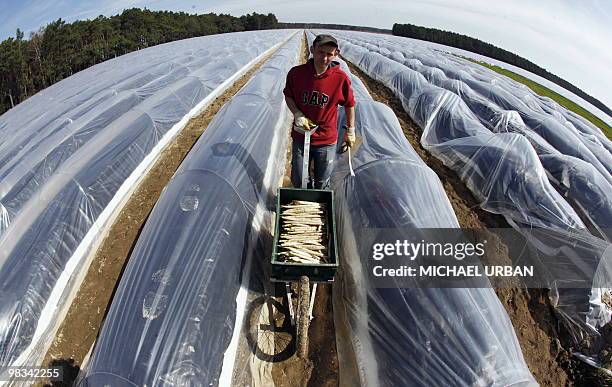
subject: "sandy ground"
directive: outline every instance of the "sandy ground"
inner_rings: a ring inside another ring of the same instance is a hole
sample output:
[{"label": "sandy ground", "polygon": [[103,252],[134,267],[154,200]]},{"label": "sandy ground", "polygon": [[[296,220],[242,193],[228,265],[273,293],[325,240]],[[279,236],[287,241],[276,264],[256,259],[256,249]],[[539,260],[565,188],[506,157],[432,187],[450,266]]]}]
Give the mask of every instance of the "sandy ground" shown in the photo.
[{"label": "sandy ground", "polygon": [[45,357],[44,364],[66,365],[66,385],[78,375],[79,367],[95,341],[124,267],[142,228],[150,212],[164,188],[187,154],[223,105],[250,79],[255,71],[269,58],[270,54],[257,63],[249,71],[218,97],[199,115],[193,118],[161,154],[160,158],[136,190],[110,228],[89,269],[82,286],[73,301],[66,317],[59,329],[51,347]]},{"label": "sandy ground", "polygon": [[[291,325],[284,284],[269,286],[265,305],[268,307],[263,313],[267,315],[263,318],[248,318],[242,332],[250,336],[241,340],[239,353],[248,351],[249,360],[243,360],[240,355],[234,370],[233,386],[266,386],[271,385],[288,387],[293,386],[338,386],[338,368],[331,296],[332,284],[319,284],[313,309],[313,317],[309,329],[309,350],[307,359],[300,359],[295,352],[295,327]],[[281,187],[291,187],[290,177],[291,165],[291,139],[286,154],[285,173],[281,183]],[[262,303],[261,298],[254,298],[248,308],[251,313]],[[305,36],[303,42],[301,63],[306,62],[308,55]],[[249,364],[249,372],[240,372],[244,363]],[[254,278],[251,282],[259,282],[262,278]],[[258,326],[254,333],[248,332]],[[273,340],[274,344],[267,343],[268,340]],[[270,273],[265,268],[263,273]],[[263,282],[270,282],[264,277]],[[286,128],[289,136],[290,128]],[[269,261],[264,264],[269,267]],[[293,297],[292,302],[297,302]]]},{"label": "sandy ground", "polygon": [[[332,284],[319,284],[317,290],[313,311],[313,317],[309,329],[309,350],[307,362],[294,355],[285,362],[276,363],[272,370],[272,375],[276,386],[298,386],[327,387],[338,386],[338,366],[332,303]],[[291,154],[289,145],[287,156],[287,161],[283,186],[291,188],[290,177],[291,166],[290,162]],[[309,55],[306,39],[304,35],[302,50],[303,50],[302,63],[305,63]]]}]

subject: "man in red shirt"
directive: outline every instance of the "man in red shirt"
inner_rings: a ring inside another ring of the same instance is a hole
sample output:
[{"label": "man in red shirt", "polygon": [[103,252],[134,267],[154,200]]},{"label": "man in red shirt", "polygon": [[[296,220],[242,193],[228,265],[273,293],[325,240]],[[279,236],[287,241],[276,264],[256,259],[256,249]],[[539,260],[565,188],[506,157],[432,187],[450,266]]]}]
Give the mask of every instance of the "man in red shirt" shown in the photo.
[{"label": "man in red shirt", "polygon": [[316,125],[320,127],[311,135],[310,162],[314,170],[314,184],[310,184],[316,189],[328,189],[331,173],[331,164],[334,158],[338,136],[337,124],[338,104],[345,107],[347,129],[345,131],[344,140],[347,146],[352,147],[355,141],[355,102],[350,80],[346,73],[341,70],[338,62],[332,61],[339,53],[337,40],[329,35],[319,35],[315,39],[310,50],[313,56],[307,63],[292,68],[288,73],[284,90],[285,100],[289,108],[294,115],[291,180],[294,187],[301,187],[301,180],[304,139],[303,131],[307,131]]}]

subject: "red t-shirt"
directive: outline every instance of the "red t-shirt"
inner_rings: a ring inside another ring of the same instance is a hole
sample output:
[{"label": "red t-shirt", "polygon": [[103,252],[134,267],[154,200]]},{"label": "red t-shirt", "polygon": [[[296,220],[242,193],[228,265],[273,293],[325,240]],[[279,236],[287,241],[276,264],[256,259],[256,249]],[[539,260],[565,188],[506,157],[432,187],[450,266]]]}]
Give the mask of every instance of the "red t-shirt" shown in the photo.
[{"label": "red t-shirt", "polygon": [[[285,87],[283,91],[285,96],[293,98],[297,106],[307,118],[308,118],[320,126],[311,138],[311,144],[316,146],[321,145],[328,145],[336,143],[338,135],[337,128],[337,105],[348,107],[356,106],[350,80],[346,73],[342,71],[337,62],[332,62],[331,66],[322,74],[317,77],[312,58],[307,63],[292,68],[288,73]],[[303,141],[304,135],[294,130],[292,136],[294,140]]]}]

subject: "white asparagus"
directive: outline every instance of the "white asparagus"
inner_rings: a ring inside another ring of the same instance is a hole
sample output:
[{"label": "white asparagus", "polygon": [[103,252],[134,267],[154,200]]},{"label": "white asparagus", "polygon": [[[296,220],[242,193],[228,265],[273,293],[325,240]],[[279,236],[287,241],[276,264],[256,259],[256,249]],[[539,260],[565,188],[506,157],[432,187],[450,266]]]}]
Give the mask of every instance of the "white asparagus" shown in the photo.
[{"label": "white asparagus", "polygon": [[286,218],[282,219],[282,223],[286,225],[301,226],[311,226],[309,227],[321,225],[323,224],[322,220],[318,217],[303,217],[301,218]]},{"label": "white asparagus", "polygon": [[290,252],[282,252],[278,253],[279,256],[283,256],[286,257],[291,256],[295,256],[301,259],[307,260],[312,262],[326,260],[327,258],[327,254],[325,254],[318,252],[311,252],[313,253],[311,257],[312,258],[306,258],[305,251],[300,251],[304,254],[297,253],[293,251],[288,251]]},{"label": "white asparagus", "polygon": [[289,261],[291,260],[300,263],[319,263],[319,260],[313,260],[301,258],[293,255],[283,255],[284,258],[282,259],[285,261]]},{"label": "white asparagus", "polygon": [[287,242],[292,242],[311,243],[319,243],[319,244],[323,242],[323,238],[292,238],[288,239],[284,238],[278,241],[282,243]]},{"label": "white asparagus", "polygon": [[305,219],[314,219],[325,220],[326,218],[320,215],[316,214],[290,214],[286,215],[282,213],[280,219],[284,221],[285,220],[297,220],[299,221]]},{"label": "white asparagus", "polygon": [[295,254],[291,253],[292,254],[284,254],[280,257],[286,260],[287,259],[292,259],[300,262],[309,263],[320,263],[320,259],[318,258],[304,258]]},{"label": "white asparagus", "polygon": [[288,261],[304,263],[320,263],[327,261],[327,243],[326,239],[327,229],[324,222],[327,218],[327,212],[326,205],[321,203],[298,200],[294,200],[289,204],[281,205],[280,221],[282,226],[278,241],[280,249],[279,256]]},{"label": "white asparagus", "polygon": [[298,220],[294,219],[288,220],[283,219],[281,224],[283,227],[283,229],[295,228],[310,229],[316,230],[318,228],[323,227],[323,222],[319,219],[313,218],[308,219],[304,219]]},{"label": "white asparagus", "polygon": [[291,214],[286,216],[282,214],[280,219],[283,221],[290,220],[297,220],[297,221],[313,219],[323,220],[326,219],[321,216],[322,215],[313,214],[315,215],[304,214],[300,214],[294,215],[296,214]]},{"label": "white asparagus", "polygon": [[298,241],[302,242],[306,242],[310,241],[311,242],[322,243],[326,241],[320,236],[306,235],[308,236],[292,235],[287,235],[279,239],[279,242],[294,242]]},{"label": "white asparagus", "polygon": [[285,236],[296,237],[313,237],[322,238],[327,236],[319,232],[313,231],[298,231],[296,232],[288,232],[281,234],[281,238]]},{"label": "white asparagus", "polygon": [[297,213],[301,214],[304,213],[324,213],[326,210],[326,208],[311,206],[301,206],[299,207],[292,207],[283,209],[282,212]]},{"label": "white asparagus", "polygon": [[284,223],[287,225],[305,225],[303,224],[310,225],[323,225],[322,221],[318,220],[291,220]]},{"label": "white asparagus", "polygon": [[324,203],[315,202],[309,201],[293,200],[290,204],[296,205],[307,206],[320,206],[324,204]]},{"label": "white asparagus", "polygon": [[313,215],[308,214],[294,215],[287,215],[281,214],[281,219],[284,220],[299,220],[297,221],[312,219],[316,219],[321,220],[321,216],[316,214],[311,214]]},{"label": "white asparagus", "polygon": [[312,202],[314,203],[306,204],[295,204],[281,205],[281,208],[294,209],[319,209],[326,208],[325,204],[317,203]]},{"label": "white asparagus", "polygon": [[310,246],[298,245],[299,246],[290,245],[288,246],[286,245],[281,247],[291,252],[298,251],[302,252],[303,253],[308,254],[313,257],[317,257],[322,256],[322,252],[315,249],[310,249]]},{"label": "white asparagus", "polygon": [[321,238],[324,236],[320,233],[314,232],[297,232],[293,233],[285,233],[280,237],[282,238],[286,236],[288,236],[294,238],[306,238],[310,237],[317,238]]},{"label": "white asparagus", "polygon": [[307,263],[316,263],[327,262],[327,256],[316,257],[310,258],[304,258],[293,253],[283,254],[279,254],[279,260],[286,261],[290,259],[293,260],[300,262]]},{"label": "white asparagus", "polygon": [[300,207],[296,207],[286,208],[282,211],[285,212],[293,212],[300,213],[304,212],[311,213],[321,213],[326,211],[326,208],[317,206],[298,206]]},{"label": "white asparagus", "polygon": [[282,212],[282,215],[293,215],[297,216],[306,215],[318,215],[316,216],[324,215],[324,211],[314,210],[313,211],[305,210],[289,209]]},{"label": "white asparagus", "polygon": [[286,235],[280,238],[279,237],[279,242],[285,242],[306,241],[316,242],[320,243],[323,242],[323,238],[320,236],[307,235],[303,236],[297,235]]},{"label": "white asparagus", "polygon": [[285,237],[285,236],[293,238],[310,238],[308,237],[317,238],[321,238],[324,236],[320,233],[314,232],[298,232],[294,233],[286,233],[281,236],[281,238]]},{"label": "white asparagus", "polygon": [[298,256],[304,258],[308,258],[312,259],[313,257],[309,254],[307,253],[292,247],[287,247],[287,251],[288,250]]},{"label": "white asparagus", "polygon": [[306,249],[318,251],[322,251],[326,250],[326,248],[325,246],[310,244],[306,244],[308,245],[303,245]]},{"label": "white asparagus", "polygon": [[285,229],[291,227],[300,227],[304,225],[310,226],[311,227],[322,226],[322,223],[314,221],[307,221],[301,224],[300,224],[292,222],[293,223],[285,223],[283,229]]},{"label": "white asparagus", "polygon": [[316,231],[312,231],[308,230],[309,231],[296,231],[286,232],[281,235],[281,237],[285,236],[286,235],[302,237],[305,236],[314,236],[321,237],[325,236],[321,233]]},{"label": "white asparagus", "polygon": [[290,241],[286,242],[280,243],[280,246],[283,247],[297,246],[297,247],[301,246],[302,243],[298,241]]},{"label": "white asparagus", "polygon": [[308,249],[322,251],[326,249],[326,247],[325,246],[321,246],[320,243],[306,243],[299,241],[291,241],[287,242],[284,242],[280,244],[281,247],[285,247],[294,246],[300,247],[303,246],[303,247]]},{"label": "white asparagus", "polygon": [[285,235],[316,235],[321,236],[323,235],[320,231],[310,229],[308,230],[299,229],[295,230],[296,229],[292,229],[290,230],[286,230],[286,232],[282,234]]},{"label": "white asparagus", "polygon": [[323,240],[315,240],[309,239],[311,240],[301,239],[286,239],[282,240],[278,240],[280,244],[289,243],[310,244],[308,245],[322,245]]},{"label": "white asparagus", "polygon": [[282,235],[280,239],[284,238],[295,239],[313,239],[322,240],[324,236],[318,233],[287,233],[283,235]]},{"label": "white asparagus", "polygon": [[322,253],[318,251],[314,251],[304,247],[303,247],[299,250],[301,251],[311,255],[314,258],[319,257],[323,257],[323,255]]},{"label": "white asparagus", "polygon": [[321,242],[317,241],[281,241],[280,244],[281,247],[284,247],[285,244],[290,243],[290,246],[299,246],[297,247],[309,245],[307,246],[313,246],[319,246],[324,247],[326,246],[321,246]]},{"label": "white asparagus", "polygon": [[311,237],[306,238],[298,237],[289,237],[291,238],[287,238],[279,239],[279,242],[305,242],[316,243],[320,244],[325,241],[321,238]]}]

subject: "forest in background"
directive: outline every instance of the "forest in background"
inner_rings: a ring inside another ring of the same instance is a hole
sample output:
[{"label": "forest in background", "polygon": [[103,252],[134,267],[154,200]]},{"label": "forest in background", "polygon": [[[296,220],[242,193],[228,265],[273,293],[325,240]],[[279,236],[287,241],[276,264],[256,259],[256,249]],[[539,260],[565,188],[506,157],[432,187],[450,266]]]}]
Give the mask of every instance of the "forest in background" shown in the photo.
[{"label": "forest in background", "polygon": [[164,43],[187,38],[222,33],[277,28],[278,21],[273,14],[266,15],[254,13],[238,17],[215,13],[196,15],[181,12],[161,11],[133,8],[111,17],[100,16],[95,19],[67,23],[63,20],[59,19],[42,28],[26,39],[23,32],[17,28],[15,37],[8,38],[0,43],[0,114],[47,87],[77,72],[99,63],[133,51]]},{"label": "forest in background", "polygon": [[405,24],[394,24],[392,30],[336,24],[296,23],[281,23],[272,12],[266,15],[254,13],[236,17],[229,15],[212,13],[196,15],[183,12],[161,11],[133,8],[111,17],[100,16],[92,20],[80,20],[69,24],[60,18],[26,37],[19,28],[15,36],[0,42],[0,114],[47,87],[77,72],[96,64],[139,49],[186,38],[231,32],[283,28],[300,28],[356,30],[381,33],[386,33],[434,42],[463,49],[506,62],[541,76],[567,89],[612,116],[611,110],[600,101],[575,86],[527,60],[517,55],[477,39],[447,31]]}]

